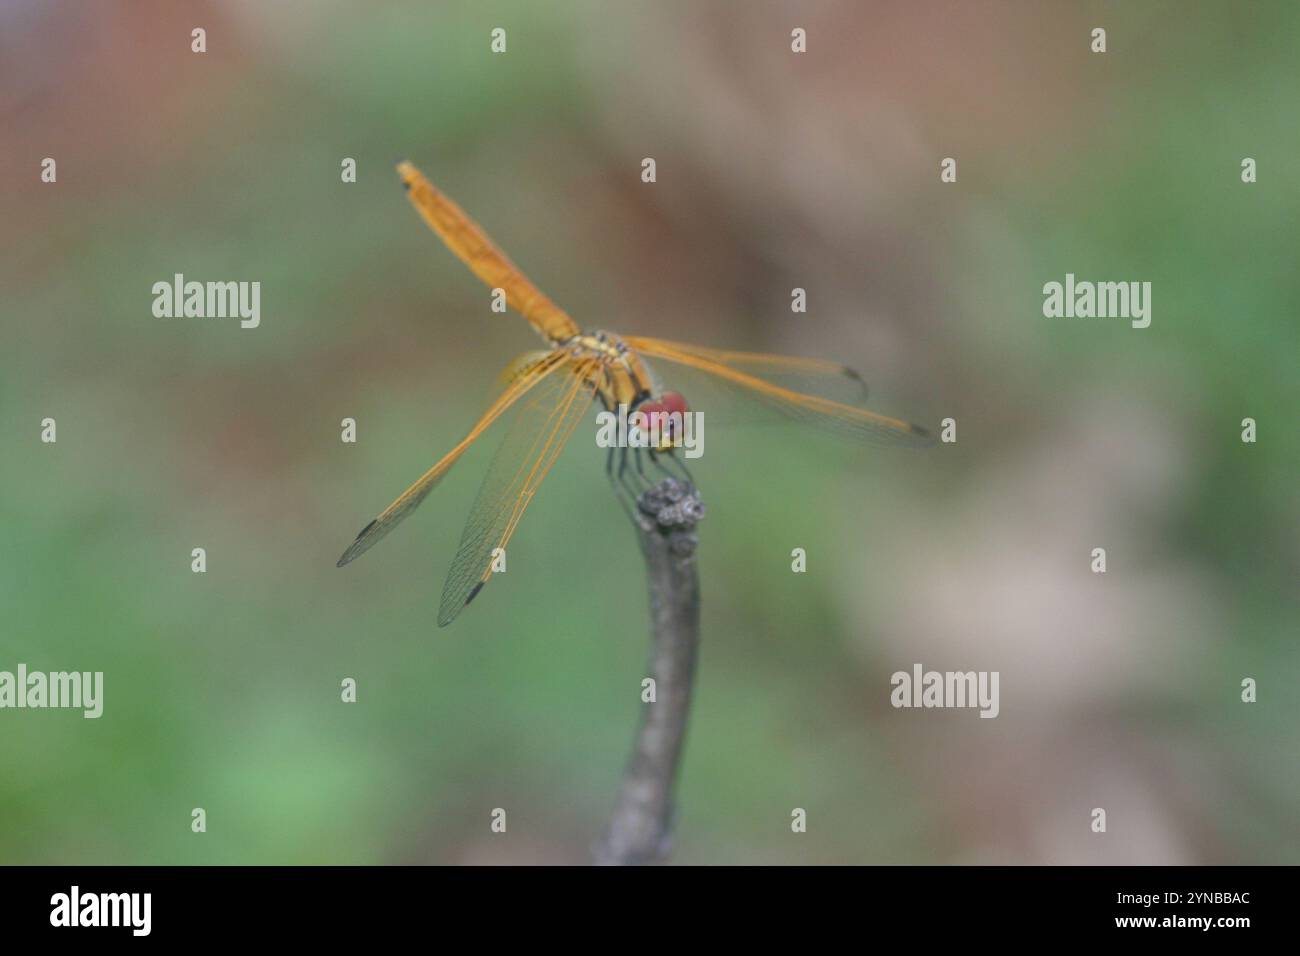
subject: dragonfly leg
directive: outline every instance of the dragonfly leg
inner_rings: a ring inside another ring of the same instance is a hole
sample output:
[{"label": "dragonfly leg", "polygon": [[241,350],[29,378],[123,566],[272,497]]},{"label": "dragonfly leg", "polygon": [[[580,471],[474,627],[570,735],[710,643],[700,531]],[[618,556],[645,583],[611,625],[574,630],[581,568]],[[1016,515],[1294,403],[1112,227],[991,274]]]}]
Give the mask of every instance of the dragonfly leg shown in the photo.
[{"label": "dragonfly leg", "polygon": [[[641,453],[642,449],[638,447],[633,450],[633,454],[635,461],[637,475],[639,479],[642,492],[652,484],[651,483],[645,472],[644,461]],[[651,450],[649,453],[653,456],[654,452]]]},{"label": "dragonfly leg", "polygon": [[631,476],[627,473],[628,457],[628,448],[624,446],[619,449],[620,455],[620,459],[618,471],[618,479],[623,489],[630,497],[634,502],[640,493],[633,483],[631,485]]},{"label": "dragonfly leg", "polygon": [[663,469],[666,474],[683,479],[692,486],[696,486],[693,477],[683,461],[677,457],[674,450],[670,449],[665,452],[665,457],[676,467],[677,471],[675,475],[666,468]]},{"label": "dragonfly leg", "polygon": [[667,477],[671,477],[676,478],[677,476],[665,466],[661,460],[661,453],[652,449],[648,453],[651,461],[655,468],[662,474]]},{"label": "dragonfly leg", "polygon": [[633,506],[635,499],[622,482],[620,477],[615,475],[614,464],[617,450],[617,446],[611,445],[607,453],[605,471],[616,499],[625,513],[631,520],[635,521]]}]

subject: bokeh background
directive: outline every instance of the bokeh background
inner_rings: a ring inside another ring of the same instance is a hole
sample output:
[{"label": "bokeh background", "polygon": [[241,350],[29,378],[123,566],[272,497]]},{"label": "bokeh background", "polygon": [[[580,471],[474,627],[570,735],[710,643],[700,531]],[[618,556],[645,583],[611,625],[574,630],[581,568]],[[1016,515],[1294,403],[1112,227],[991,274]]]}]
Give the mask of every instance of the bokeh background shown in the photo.
[{"label": "bokeh background", "polygon": [[[431,235],[405,202],[391,163],[409,157],[478,218],[527,272],[585,326],[850,362],[872,383],[871,407],[931,426],[955,417],[959,441],[923,452],[850,446],[794,428],[714,429],[694,471],[711,511],[701,527],[704,641],[673,856],[678,863],[1294,863],[1300,861],[1297,432],[1300,8],[1293,4],[386,2],[69,3],[8,0],[0,7],[0,431],[0,668],[103,670],[106,713],[0,711],[0,863],[582,863],[612,804],[640,708],[648,622],[640,556],[589,440],[574,440],[510,545],[509,572],[447,630],[434,625],[443,578],[491,448],[475,449],[401,531],[345,571],[333,562],[362,525],[459,438],[487,400],[498,368],[536,340],[520,318],[490,313],[486,291]],[[889,675],[913,665],[1001,671],[1001,715],[891,709]],[[1043,318],[1041,287],[1065,276],[1153,282],[1153,323]],[[262,323],[153,317],[151,285],[179,271],[189,278],[262,281]],[[939,160],[958,158],[958,183],[940,184]],[[340,442],[341,418],[358,419],[358,444]],[[508,809],[508,833],[489,833],[492,808]],[[1091,808],[1107,808],[1108,833],[1089,832]],[[58,160],[57,186],[38,181],[45,156]],[[1090,573],[1091,548],[1107,548],[1108,573]],[[808,314],[790,313],[794,286],[808,289]],[[1239,441],[1244,416],[1259,421],[1258,444]],[[1108,53],[1088,51],[1094,26],[1108,30]],[[207,548],[208,573],[190,572],[191,548]],[[808,810],[808,833],[791,834],[791,808]],[[206,808],[208,833],[190,833],[191,808]],[[57,419],[57,445],[38,441],[44,417]],[[358,703],[340,703],[342,678],[358,680]],[[790,573],[793,547],[808,550],[808,573]],[[495,26],[507,29],[507,54],[488,52]],[[1259,680],[1259,703],[1238,698],[1246,676]],[[359,182],[340,182],[342,158],[357,159]],[[795,26],[807,29],[809,53],[790,53]],[[207,29],[207,54],[189,51],[193,27]],[[639,181],[644,156],[657,159],[658,183]],[[1258,160],[1259,183],[1240,182],[1245,156]]]}]

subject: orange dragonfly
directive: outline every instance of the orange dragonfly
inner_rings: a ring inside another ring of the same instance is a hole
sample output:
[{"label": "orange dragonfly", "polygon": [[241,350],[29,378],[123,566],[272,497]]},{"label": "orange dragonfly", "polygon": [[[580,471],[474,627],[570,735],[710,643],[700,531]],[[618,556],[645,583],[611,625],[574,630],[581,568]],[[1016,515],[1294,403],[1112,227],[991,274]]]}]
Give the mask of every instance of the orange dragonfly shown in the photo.
[{"label": "orange dragonfly", "polygon": [[[489,287],[504,290],[507,304],[521,314],[545,340],[547,348],[518,356],[503,372],[504,389],[465,437],[364,528],[336,563],[342,567],[366,552],[415,510],[461,456],[495,423],[509,412],[504,436],[471,510],[443,590],[438,617],[440,627],[449,624],[492,577],[495,552],[506,547],[528,505],[569,438],[597,398],[607,410],[688,411],[684,397],[661,389],[645,358],[665,361],[739,393],[742,402],[762,405],[788,417],[853,438],[916,445],[932,443],[924,428],[858,408],[853,402],[865,396],[865,386],[855,372],[834,362],[707,348],[652,338],[581,330],[574,320],[531,282],[460,207],[431,184],[411,162],[401,162],[396,169],[415,209],[447,246]],[[616,477],[627,491],[626,447]],[[610,447],[606,467],[612,481],[615,448]],[[671,446],[648,449],[652,460],[659,451],[672,458]],[[637,448],[636,469],[645,480]]]}]

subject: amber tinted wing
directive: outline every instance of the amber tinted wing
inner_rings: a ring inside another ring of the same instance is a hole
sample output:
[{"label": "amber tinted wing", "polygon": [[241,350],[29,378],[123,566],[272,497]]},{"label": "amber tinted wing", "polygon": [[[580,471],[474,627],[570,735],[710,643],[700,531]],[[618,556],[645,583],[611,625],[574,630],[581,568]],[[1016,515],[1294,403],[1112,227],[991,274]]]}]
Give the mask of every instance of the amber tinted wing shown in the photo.
[{"label": "amber tinted wing", "polygon": [[[646,357],[666,360],[706,374],[708,379],[742,393],[743,398],[757,401],[789,418],[853,439],[863,439],[880,443],[920,446],[932,444],[932,439],[924,429],[909,423],[824,397],[800,392],[774,383],[705,354],[705,350],[647,337],[624,336],[624,342]],[[698,399],[686,393],[686,398],[693,408],[708,414],[708,409],[700,406]],[[753,353],[738,353],[752,357]]]},{"label": "amber tinted wing", "polygon": [[571,363],[560,373],[546,378],[517,404],[467,520],[456,555],[447,576],[439,609],[438,624],[448,625],[475,596],[491,575],[495,549],[504,549],[524,512],[559,453],[592,404],[594,379],[600,368],[598,360],[588,359]]},{"label": "amber tinted wing", "polygon": [[515,373],[508,386],[469,432],[466,437],[363,529],[337,562],[337,566],[342,567],[369,549],[414,511],[465,450],[505,411],[563,366],[571,358],[566,352],[551,352],[538,358],[526,369]]},{"label": "amber tinted wing", "polygon": [[425,176],[409,162],[402,162],[396,167],[410,200],[421,216],[455,254],[490,288],[503,288],[509,305],[520,313],[545,337],[552,341],[562,340],[580,331],[575,322],[523,274],[492,241],[478,224],[454,202],[433,186]]},{"label": "amber tinted wing", "polygon": [[817,359],[739,351],[713,349],[691,344],[654,338],[656,344],[723,365],[794,392],[820,397],[844,404],[857,405],[865,401],[868,394],[868,385],[854,369],[839,363]]}]

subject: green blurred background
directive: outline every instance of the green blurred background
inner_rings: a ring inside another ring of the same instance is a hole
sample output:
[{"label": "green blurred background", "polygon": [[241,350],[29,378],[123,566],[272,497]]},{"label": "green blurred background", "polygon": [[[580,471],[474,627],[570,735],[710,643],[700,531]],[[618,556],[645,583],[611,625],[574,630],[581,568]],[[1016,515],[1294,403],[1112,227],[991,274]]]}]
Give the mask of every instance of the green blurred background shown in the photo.
[{"label": "green blurred background", "polygon": [[[391,164],[408,157],[485,225],[516,261],[584,326],[846,361],[864,372],[875,409],[930,425],[956,418],[959,441],[924,452],[852,447],[795,429],[714,430],[694,471],[710,510],[701,530],[704,647],[679,796],[677,863],[1298,863],[1297,432],[1300,8],[1293,4],[341,2],[63,3],[9,0],[0,9],[0,331],[1,668],[105,671],[105,713],[0,711],[0,863],[581,863],[611,806],[639,713],[648,621],[640,556],[583,428],[511,541],[509,571],[447,630],[434,626],[442,581],[491,449],[475,449],[403,528],[355,566],[333,566],[358,529],[459,438],[490,396],[496,370],[536,340],[521,318],[490,313],[486,291],[421,223],[403,198]],[[913,665],[1001,671],[1001,715],[891,709],[889,675]],[[179,271],[196,280],[261,280],[262,323],[153,317],[151,285]],[[1153,282],[1153,323],[1043,318],[1041,287],[1065,277]],[[958,159],[958,183],[939,183],[939,160]],[[507,29],[507,54],[489,54],[489,30]],[[45,156],[58,160],[57,186],[38,181]],[[340,442],[341,418],[357,418],[358,444]],[[1245,676],[1259,680],[1259,703],[1239,702]],[[489,832],[492,808],[508,809],[508,833]],[[790,833],[791,808],[808,810],[808,833]],[[808,289],[808,314],[789,311],[794,286]],[[1239,441],[1244,416],[1259,421],[1258,444]],[[1109,52],[1088,51],[1094,26],[1107,28]],[[1107,574],[1089,572],[1091,549],[1107,548]],[[38,441],[44,417],[58,420],[57,445]],[[790,573],[793,547],[808,550],[808,574]],[[190,833],[191,808],[206,808],[208,833]],[[358,703],[340,703],[342,678],[358,680]],[[658,183],[640,182],[642,157],[657,159]],[[807,29],[809,53],[789,52],[795,26]],[[1245,156],[1258,160],[1259,183],[1239,181]],[[207,54],[189,51],[193,27],[207,29]],[[1088,830],[1096,806],[1108,809],[1108,833]],[[339,181],[344,156],[358,160],[358,182]],[[190,549],[202,546],[209,571],[191,573]]]}]

